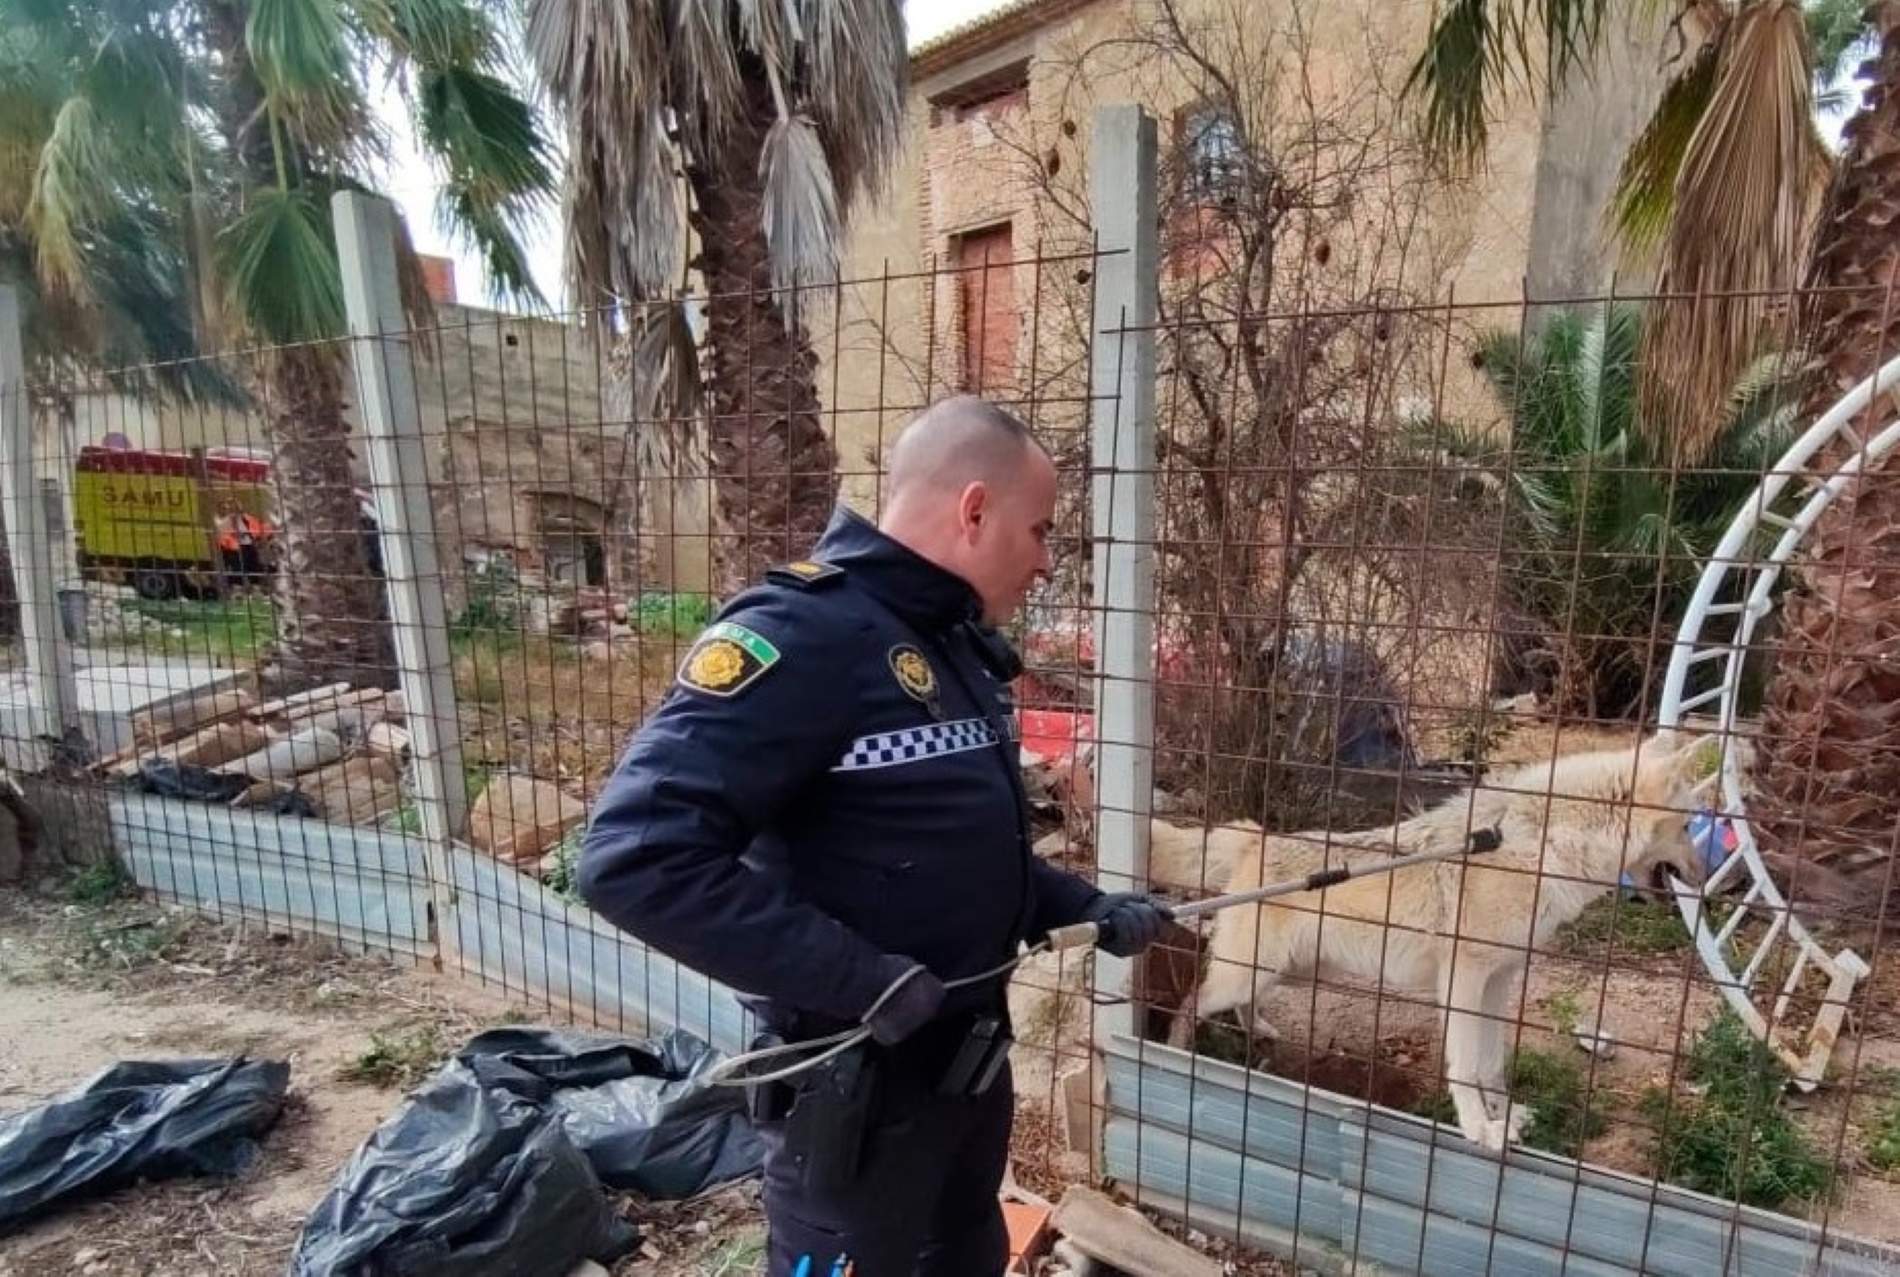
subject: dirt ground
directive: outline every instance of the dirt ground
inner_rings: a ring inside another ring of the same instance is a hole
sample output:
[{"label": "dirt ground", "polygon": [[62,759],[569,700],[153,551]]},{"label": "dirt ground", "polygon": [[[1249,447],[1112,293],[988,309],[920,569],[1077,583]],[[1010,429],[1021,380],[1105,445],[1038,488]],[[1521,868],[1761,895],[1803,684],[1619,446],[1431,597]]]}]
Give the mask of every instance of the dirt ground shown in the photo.
[{"label": "dirt ground", "polygon": [[[252,1171],[232,1183],[190,1180],[140,1185],[70,1208],[0,1240],[0,1277],[74,1273],[97,1277],[280,1277],[304,1219],[353,1150],[400,1103],[401,1085],[347,1080],[340,1074],[370,1050],[372,1034],[419,1047],[401,1063],[418,1074],[483,1026],[541,1018],[452,979],[380,958],[344,956],[326,944],[237,929],[146,904],[73,905],[0,894],[0,1113],[39,1103],[116,1060],[238,1054],[289,1060],[291,1100]],[[642,1252],[621,1262],[614,1277],[742,1277],[754,1271],[763,1230],[753,1187],[744,1184],[689,1204],[618,1203],[646,1236]]]},{"label": "dirt ground", "polygon": [[[117,1060],[236,1054],[288,1060],[292,1071],[289,1103],[251,1171],[234,1181],[184,1180],[139,1185],[59,1212],[0,1239],[0,1277],[74,1273],[92,1277],[281,1277],[303,1221],[352,1152],[400,1102],[403,1085],[418,1080],[470,1035],[494,1024],[546,1021],[535,1009],[510,1004],[462,981],[384,957],[345,955],[326,942],[228,926],[175,909],[124,899],[81,905],[56,896],[0,892],[0,1090],[0,1114],[40,1103]],[[642,1230],[642,1249],[616,1266],[613,1277],[751,1277],[762,1270],[763,1221],[754,1184],[741,1184],[686,1203],[654,1203],[623,1195],[615,1205]],[[1086,1038],[1086,1004],[1066,995],[1015,1055],[1020,1100],[1013,1170],[1020,1187],[1052,1198],[1090,1176],[1086,1158],[1065,1153],[1056,1067]],[[1232,1277],[1283,1277],[1287,1266],[1168,1224],[1167,1228],[1220,1258]],[[1074,990],[1085,967],[1073,962],[1029,978]],[[373,1081],[351,1078],[379,1040],[386,1074]]]}]

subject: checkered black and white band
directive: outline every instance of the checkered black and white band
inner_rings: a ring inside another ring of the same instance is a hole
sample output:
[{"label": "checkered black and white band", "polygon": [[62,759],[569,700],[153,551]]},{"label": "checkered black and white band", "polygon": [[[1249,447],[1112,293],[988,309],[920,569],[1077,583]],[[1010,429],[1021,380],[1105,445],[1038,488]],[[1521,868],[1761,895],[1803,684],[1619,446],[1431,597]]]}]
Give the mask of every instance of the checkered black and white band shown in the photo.
[{"label": "checkered black and white band", "polygon": [[972,718],[861,736],[853,741],[838,764],[831,769],[835,772],[868,770],[902,765],[941,756],[997,745],[997,733],[984,718]]}]

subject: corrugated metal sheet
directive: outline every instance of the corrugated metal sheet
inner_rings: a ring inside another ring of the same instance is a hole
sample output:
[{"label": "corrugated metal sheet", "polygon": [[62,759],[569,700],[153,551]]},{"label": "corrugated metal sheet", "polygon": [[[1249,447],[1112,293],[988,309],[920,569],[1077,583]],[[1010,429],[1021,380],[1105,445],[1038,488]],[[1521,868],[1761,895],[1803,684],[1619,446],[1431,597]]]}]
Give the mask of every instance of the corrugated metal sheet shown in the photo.
[{"label": "corrugated metal sheet", "polygon": [[293,926],[359,944],[423,956],[435,953],[428,926],[428,878],[420,841],[404,835],[122,792],[109,795],[107,806],[114,843],[136,881],[165,899],[196,905],[224,917],[247,917],[269,925]]},{"label": "corrugated metal sheet", "polygon": [[[1900,1251],[1821,1231],[1795,1220],[1520,1149],[1500,1164],[1445,1128],[1281,1079],[1130,1039],[1115,1039],[1106,1051],[1105,1169],[1144,1197],[1213,1231],[1237,1235],[1325,1271],[1611,1276],[1617,1274],[1869,1277],[1900,1272]],[[138,882],[164,899],[431,957],[427,863],[416,837],[117,792],[107,801],[114,840]],[[681,1026],[732,1052],[745,1047],[750,1020],[732,991],[631,941],[586,910],[485,856],[458,846],[449,855],[453,903],[445,961],[515,997],[568,1005],[579,1017],[637,1032]]]},{"label": "corrugated metal sheet", "polygon": [[1150,1043],[1117,1038],[1107,1050],[1106,1170],[1131,1188],[1207,1227],[1290,1254],[1297,1234],[1299,1263],[1329,1271],[1392,1271],[1434,1274],[1658,1274],[1670,1277],[1826,1275],[1860,1277],[1900,1273],[1900,1251],[1832,1233],[1790,1218],[1517,1148],[1502,1162],[1469,1144],[1449,1128]]},{"label": "corrugated metal sheet", "polygon": [[680,1027],[731,1053],[743,1050],[750,1035],[749,1017],[731,990],[633,941],[590,912],[480,853],[456,846],[450,852],[450,872],[454,882],[455,955],[468,971],[509,990],[568,1004],[581,1017],[635,1031]]},{"label": "corrugated metal sheet", "polygon": [[[429,879],[423,843],[413,836],[135,794],[114,792],[107,802],[114,842],[137,882],[163,898],[194,905],[224,917],[241,917],[332,936],[353,944],[433,958],[438,950],[429,930]],[[526,1002],[563,1004],[581,1019],[635,1033],[679,1026],[730,1052],[743,1049],[750,1034],[749,1017],[731,990],[630,940],[585,909],[480,853],[457,846],[448,855],[454,898],[444,963]]]}]

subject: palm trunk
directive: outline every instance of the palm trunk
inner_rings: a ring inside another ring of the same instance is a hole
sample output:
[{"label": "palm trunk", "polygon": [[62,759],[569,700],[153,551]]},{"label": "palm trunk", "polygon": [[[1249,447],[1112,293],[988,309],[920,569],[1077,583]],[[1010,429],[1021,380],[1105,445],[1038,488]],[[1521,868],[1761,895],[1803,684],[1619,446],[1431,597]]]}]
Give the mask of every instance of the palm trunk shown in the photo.
[{"label": "palm trunk", "polygon": [[725,136],[705,166],[689,172],[694,199],[693,224],[709,296],[707,349],[711,463],[723,534],[718,583],[723,593],[757,579],[766,567],[807,554],[827,522],[836,494],[835,452],[823,426],[816,382],[817,359],[802,321],[790,322],[771,284],[761,213],[762,193],[758,156],[775,114],[769,86],[755,62],[744,77],[749,111]]},{"label": "palm trunk", "polygon": [[394,686],[395,674],[381,580],[369,571],[352,467],[349,425],[343,414],[339,366],[330,352],[301,346],[279,353],[268,374],[273,480],[283,524],[278,534],[276,588],[279,638],[270,659],[269,683],[282,692],[341,680],[364,686]]},{"label": "palm trunk", "polygon": [[[1767,846],[1860,877],[1871,902],[1884,887],[1900,821],[1900,465],[1889,458],[1834,504],[1811,534],[1812,551],[1784,605],[1785,633],[1764,715],[1756,797],[1749,807]],[[1847,129],[1848,146],[1817,237],[1812,293],[1806,317],[1814,351],[1824,368],[1809,408],[1817,414],[1900,350],[1900,240],[1893,231],[1893,210],[1900,207],[1900,3],[1888,2],[1872,11],[1883,41],[1862,107]],[[1852,454],[1844,442],[1829,460],[1836,464]]]},{"label": "palm trunk", "polygon": [[[277,636],[262,679],[276,693],[336,681],[394,687],[396,674],[381,580],[371,573],[354,487],[350,428],[343,415],[342,366],[336,352],[320,346],[296,345],[272,355],[261,369],[261,394],[267,407],[273,481],[279,521],[276,549]],[[232,0],[204,0],[207,32],[218,48],[224,68],[217,105],[220,131],[250,181],[262,187],[277,180],[272,150],[264,122],[264,96],[248,52],[245,5]]]}]

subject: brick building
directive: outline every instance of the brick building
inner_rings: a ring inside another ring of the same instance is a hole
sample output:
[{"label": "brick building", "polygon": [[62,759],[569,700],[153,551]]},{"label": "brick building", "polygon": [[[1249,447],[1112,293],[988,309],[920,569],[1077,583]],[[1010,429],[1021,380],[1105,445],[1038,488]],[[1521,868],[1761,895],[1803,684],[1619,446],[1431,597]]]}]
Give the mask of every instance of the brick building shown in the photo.
[{"label": "brick building", "polygon": [[[1191,196],[1216,191],[1240,157],[1237,122],[1210,108],[1193,69],[1155,45],[1165,14],[1155,0],[1019,0],[913,50],[904,157],[886,200],[859,213],[851,228],[836,325],[819,334],[823,391],[834,416],[847,498],[865,508],[875,501],[877,456],[916,404],[952,389],[976,389],[1033,405],[1042,425],[1079,425],[1087,263],[1066,257],[1086,250],[1090,113],[1097,104],[1137,100],[1157,116],[1161,133],[1168,282],[1205,271],[1218,250],[1219,201]],[[1313,251],[1306,276],[1347,296],[1442,298],[1451,285],[1462,302],[1581,297],[1603,289],[1613,270],[1597,227],[1622,154],[1659,92],[1659,32],[1622,32],[1596,78],[1536,105],[1524,100],[1494,122],[1486,165],[1466,181],[1405,175],[1406,208],[1391,197],[1396,160],[1361,182],[1364,214]],[[1412,124],[1398,91],[1431,23],[1433,0],[1177,0],[1169,7],[1197,48],[1265,83],[1251,132],[1337,130],[1344,150],[1367,138],[1384,145]],[[1444,389],[1456,407],[1482,401],[1469,368]],[[1401,218],[1409,228],[1402,253],[1368,247]]]}]

